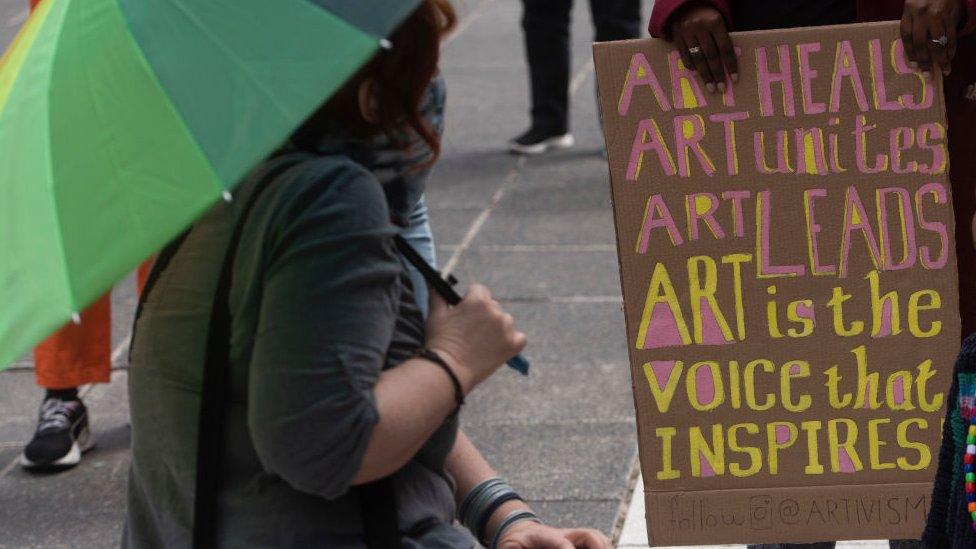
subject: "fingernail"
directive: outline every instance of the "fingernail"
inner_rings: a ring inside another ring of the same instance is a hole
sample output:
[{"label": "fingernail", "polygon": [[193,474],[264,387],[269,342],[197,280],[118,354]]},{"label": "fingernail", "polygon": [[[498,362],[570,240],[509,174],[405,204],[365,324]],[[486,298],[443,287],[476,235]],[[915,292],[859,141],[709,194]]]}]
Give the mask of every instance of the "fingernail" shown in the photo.
[{"label": "fingernail", "polygon": [[739,74],[737,73],[732,73],[731,75],[731,79],[733,83],[737,83],[739,79]]},{"label": "fingernail", "polygon": [[914,61],[909,61],[909,67],[913,69],[917,69],[918,67],[918,63]]},{"label": "fingernail", "polygon": [[726,89],[726,86],[724,82],[720,82],[717,86],[720,92],[724,93]]},{"label": "fingernail", "polygon": [[714,93],[716,89],[715,85],[713,83],[709,82],[710,83],[706,83],[706,88],[710,93]]}]

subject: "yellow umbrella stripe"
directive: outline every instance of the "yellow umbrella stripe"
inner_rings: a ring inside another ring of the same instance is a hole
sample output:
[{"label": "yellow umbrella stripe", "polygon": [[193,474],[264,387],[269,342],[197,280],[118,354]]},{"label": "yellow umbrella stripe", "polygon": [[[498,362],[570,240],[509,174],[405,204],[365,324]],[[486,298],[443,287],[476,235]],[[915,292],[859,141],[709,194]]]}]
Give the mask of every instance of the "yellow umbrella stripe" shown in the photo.
[{"label": "yellow umbrella stripe", "polygon": [[11,91],[38,34],[48,20],[56,4],[59,14],[63,14],[66,1],[62,0],[45,0],[39,4],[17,35],[0,60],[0,114],[4,110]]}]

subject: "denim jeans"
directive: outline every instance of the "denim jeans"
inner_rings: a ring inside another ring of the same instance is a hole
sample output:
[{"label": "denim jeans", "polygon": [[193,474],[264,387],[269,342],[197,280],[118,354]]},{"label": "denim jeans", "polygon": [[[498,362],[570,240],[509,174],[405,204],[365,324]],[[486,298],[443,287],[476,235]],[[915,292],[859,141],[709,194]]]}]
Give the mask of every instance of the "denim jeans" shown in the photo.
[{"label": "denim jeans", "polygon": [[[424,197],[422,197],[410,215],[409,225],[401,230],[400,234],[429,264],[436,265],[436,251]],[[426,282],[420,272],[412,265],[404,260],[414,291],[414,296],[418,306],[426,319],[428,309],[428,290]]]}]

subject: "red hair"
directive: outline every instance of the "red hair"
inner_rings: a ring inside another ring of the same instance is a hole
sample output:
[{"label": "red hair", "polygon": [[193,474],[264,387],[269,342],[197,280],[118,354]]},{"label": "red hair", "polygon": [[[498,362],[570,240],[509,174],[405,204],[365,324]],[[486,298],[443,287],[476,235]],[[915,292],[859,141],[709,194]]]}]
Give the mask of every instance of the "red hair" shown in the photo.
[{"label": "red hair", "polygon": [[[405,128],[413,131],[427,143],[433,153],[431,162],[435,161],[440,151],[440,139],[436,132],[426,124],[419,110],[425,92],[438,70],[441,40],[456,24],[456,15],[448,0],[426,0],[388,37],[393,47],[379,52],[318,110],[305,123],[296,134],[313,139],[330,123],[337,123],[342,127],[364,137],[384,132],[395,144],[402,145],[402,133]],[[366,81],[372,82],[373,123],[364,119],[359,109],[359,88]]]}]

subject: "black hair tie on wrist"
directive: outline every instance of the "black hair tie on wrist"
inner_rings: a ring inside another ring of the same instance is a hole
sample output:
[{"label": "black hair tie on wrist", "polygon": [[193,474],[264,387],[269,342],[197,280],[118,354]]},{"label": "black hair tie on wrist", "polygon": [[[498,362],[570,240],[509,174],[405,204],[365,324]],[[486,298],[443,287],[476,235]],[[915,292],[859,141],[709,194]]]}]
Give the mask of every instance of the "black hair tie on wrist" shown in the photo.
[{"label": "black hair tie on wrist", "polygon": [[453,418],[457,416],[465,401],[464,394],[460,381],[449,365],[435,352],[426,348],[420,348],[415,352],[415,356],[432,362],[445,371],[450,378],[454,387],[456,407],[448,418]]}]

